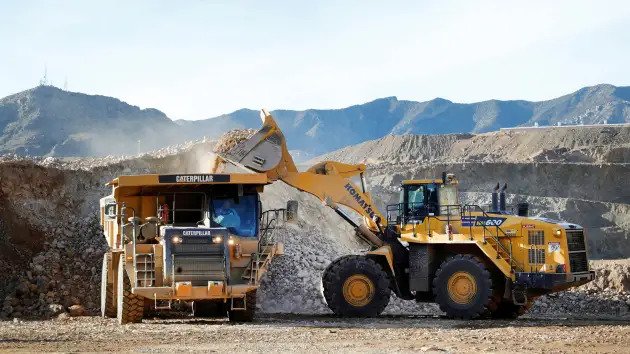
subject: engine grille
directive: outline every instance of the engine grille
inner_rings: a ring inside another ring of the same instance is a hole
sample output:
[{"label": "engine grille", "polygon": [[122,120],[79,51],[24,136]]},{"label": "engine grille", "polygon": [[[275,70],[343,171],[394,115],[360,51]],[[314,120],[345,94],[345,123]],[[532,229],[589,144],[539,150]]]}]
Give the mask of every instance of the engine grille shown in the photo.
[{"label": "engine grille", "polygon": [[543,249],[529,249],[528,252],[529,263],[532,264],[536,264],[540,265],[545,263],[545,250]]},{"label": "engine grille", "polygon": [[576,253],[570,253],[569,257],[570,269],[571,273],[584,272],[588,271],[588,260],[586,252],[578,252]]},{"label": "engine grille", "polygon": [[[164,275],[167,283],[188,281],[197,286],[206,285],[208,281],[228,281],[229,275],[229,266],[226,240],[228,235],[225,229],[219,228],[204,229],[200,228],[169,228],[164,230],[163,238],[165,247],[164,258]],[[214,237],[220,237],[221,242],[216,243],[212,242]],[[173,243],[173,237],[178,237],[181,242]]]},{"label": "engine grille", "polygon": [[544,245],[544,231],[540,230],[529,230],[528,235],[528,241],[530,245]]},{"label": "engine grille", "polygon": [[566,230],[568,249],[569,252],[580,251],[586,251],[586,247],[583,230]]}]

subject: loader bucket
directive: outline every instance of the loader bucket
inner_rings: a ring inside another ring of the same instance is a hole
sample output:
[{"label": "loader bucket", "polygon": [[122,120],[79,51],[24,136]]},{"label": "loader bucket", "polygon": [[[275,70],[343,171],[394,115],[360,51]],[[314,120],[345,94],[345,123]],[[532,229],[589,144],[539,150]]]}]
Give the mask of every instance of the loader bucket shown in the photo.
[{"label": "loader bucket", "polygon": [[263,122],[262,128],[247,139],[238,143],[232,148],[226,151],[217,153],[220,157],[229,162],[256,172],[266,173],[271,180],[276,180],[288,172],[297,172],[297,169],[287,149],[285,138],[277,124],[271,115],[266,110],[261,110],[260,115]]}]

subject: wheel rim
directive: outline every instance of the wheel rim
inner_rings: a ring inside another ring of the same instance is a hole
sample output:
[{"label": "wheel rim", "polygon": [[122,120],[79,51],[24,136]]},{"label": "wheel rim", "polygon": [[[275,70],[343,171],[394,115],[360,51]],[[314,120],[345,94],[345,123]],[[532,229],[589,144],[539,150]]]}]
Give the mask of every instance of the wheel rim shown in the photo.
[{"label": "wheel rim", "polygon": [[459,304],[469,304],[475,296],[477,292],[477,285],[474,277],[468,272],[461,271],[455,273],[449,278],[448,283],[448,293],[451,300]]},{"label": "wheel rim", "polygon": [[374,297],[375,289],[374,283],[366,276],[362,274],[355,274],[346,279],[343,285],[343,295],[346,301],[351,305],[355,307],[363,307],[370,303]]}]

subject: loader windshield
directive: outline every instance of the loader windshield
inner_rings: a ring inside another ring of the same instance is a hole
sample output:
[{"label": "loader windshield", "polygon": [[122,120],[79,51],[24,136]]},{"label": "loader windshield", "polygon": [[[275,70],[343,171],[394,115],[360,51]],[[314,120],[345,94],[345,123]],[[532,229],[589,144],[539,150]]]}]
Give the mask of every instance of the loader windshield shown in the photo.
[{"label": "loader windshield", "polygon": [[226,227],[230,233],[240,236],[247,237],[256,237],[258,208],[257,194],[253,194],[235,198],[230,197],[222,198],[215,198],[211,200],[212,225],[215,227]]}]

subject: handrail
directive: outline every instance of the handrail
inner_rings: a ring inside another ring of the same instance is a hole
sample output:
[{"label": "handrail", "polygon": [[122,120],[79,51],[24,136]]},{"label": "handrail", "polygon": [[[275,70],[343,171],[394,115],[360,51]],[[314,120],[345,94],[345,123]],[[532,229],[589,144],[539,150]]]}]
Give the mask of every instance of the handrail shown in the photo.
[{"label": "handrail", "polygon": [[[463,223],[463,218],[472,221],[473,213],[477,211],[481,213],[481,216],[489,218],[492,217],[480,206],[475,204],[455,205],[443,205],[408,202],[388,205],[386,209],[388,224],[400,224],[401,226],[413,220],[422,220],[432,218],[444,222],[450,223],[454,221],[459,221]],[[521,265],[513,259],[512,241],[509,235],[498,225],[493,226],[494,232],[486,224],[476,225],[469,221],[468,227],[470,239],[473,240],[473,227],[478,226],[482,226],[483,244],[487,243],[488,239],[493,240],[495,249],[498,258],[501,258],[500,252],[505,253],[509,258],[508,262],[513,270],[518,270],[522,269]],[[510,244],[509,249],[498,240],[500,236],[507,237]],[[407,210],[411,211],[412,215],[405,215]],[[396,216],[395,220],[393,220],[394,211]],[[426,223],[429,228],[431,223]],[[430,229],[427,233],[431,236]]]}]

